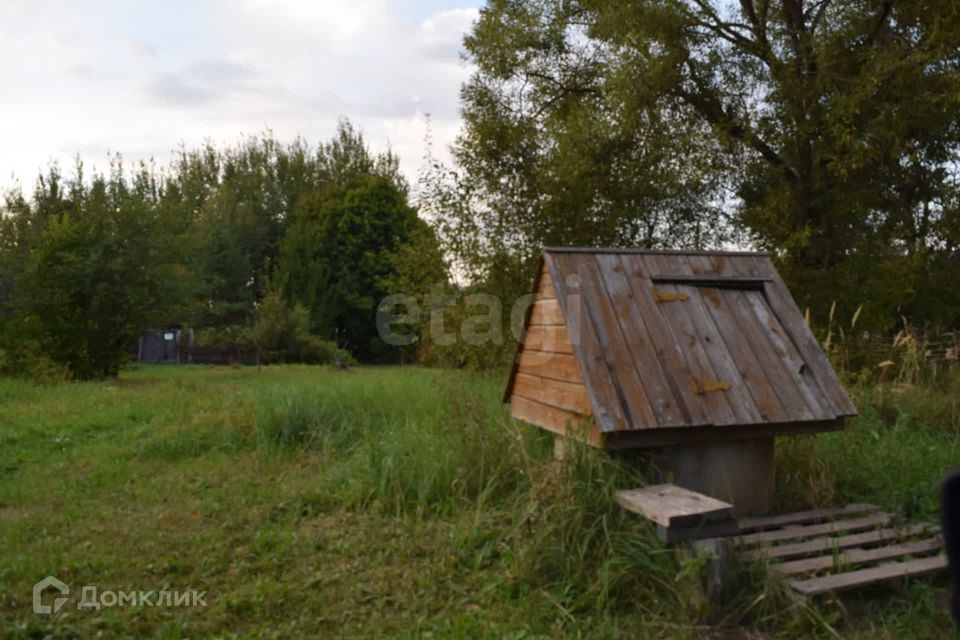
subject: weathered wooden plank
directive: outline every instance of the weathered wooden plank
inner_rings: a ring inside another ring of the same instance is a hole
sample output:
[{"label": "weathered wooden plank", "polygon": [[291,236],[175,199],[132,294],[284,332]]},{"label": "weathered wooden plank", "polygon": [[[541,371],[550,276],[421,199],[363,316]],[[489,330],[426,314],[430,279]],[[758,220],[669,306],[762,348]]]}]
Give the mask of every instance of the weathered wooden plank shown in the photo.
[{"label": "weathered wooden plank", "polygon": [[[689,366],[688,375],[676,381],[678,385],[686,384],[700,401],[705,417],[705,424],[733,425],[740,422],[725,392],[701,393],[697,386],[704,381],[736,382],[717,373],[702,341],[698,339],[698,330],[696,326],[696,318],[700,315],[688,300],[659,304],[657,309],[671,332],[673,340],[684,354]],[[687,293],[683,288],[664,284],[658,291],[669,293]]]},{"label": "weathered wooden plank", "polygon": [[[685,384],[693,390],[703,409],[707,424],[730,425],[741,422],[731,404],[726,392],[698,393],[695,383],[699,381],[719,381],[730,382],[717,373],[705,347],[705,342],[699,338],[698,322],[702,320],[702,316],[697,305],[690,300],[689,295],[696,292],[695,288],[664,284],[657,286],[657,290],[662,294],[682,294],[688,299],[660,303],[652,302],[654,308],[663,319],[671,334],[674,342],[683,353],[688,364],[687,375],[676,381],[678,385]],[[672,256],[642,256],[648,272],[665,269]],[[681,260],[675,268],[681,274],[687,265]],[[651,282],[649,297],[653,299],[653,286]]]},{"label": "weathered wooden plank", "polygon": [[832,369],[818,342],[803,320],[803,316],[768,256],[735,256],[713,255],[706,258],[711,263],[720,265],[724,271],[742,277],[753,277],[770,278],[764,287],[764,296],[770,309],[807,366],[803,371],[805,379],[819,387],[821,397],[835,410],[835,416],[856,415],[856,410]]},{"label": "weathered wooden plank", "polygon": [[777,317],[786,332],[790,337],[807,366],[812,370],[813,376],[825,397],[829,399],[832,408],[837,416],[856,415],[856,409],[836,375],[816,339],[804,321],[800,311],[779,274],[770,264],[769,271],[771,281],[765,288],[764,292],[771,309]]},{"label": "weathered wooden plank", "polygon": [[835,592],[894,580],[920,576],[945,570],[949,564],[944,554],[907,561],[890,563],[874,567],[802,580],[794,580],[788,581],[791,587],[805,596],[813,596],[828,592]]},{"label": "weathered wooden plank", "polygon": [[637,513],[666,528],[677,527],[689,527],[711,521],[733,519],[733,505],[703,494],[671,484],[660,484],[637,489],[623,490],[615,492],[615,499],[625,509]]},{"label": "weathered wooden plank", "polygon": [[561,303],[564,307],[567,330],[577,359],[583,369],[582,379],[587,389],[597,424],[601,432],[610,432],[627,429],[628,425],[621,399],[608,365],[606,356],[599,343],[598,334],[584,303],[584,292],[569,256],[546,253],[545,262]]},{"label": "weathered wooden plank", "polygon": [[[714,365],[715,353],[712,359],[704,342],[699,339],[700,331],[697,327],[697,322],[702,316],[697,308],[688,301],[681,304],[668,303],[659,305],[659,311],[673,335],[673,339],[680,348],[689,363],[689,371],[678,373],[677,385],[685,384],[700,400],[708,424],[721,425],[730,425],[761,421],[759,412],[754,413],[755,419],[746,418],[754,404],[744,402],[745,395],[742,381],[732,368],[725,367],[718,371]],[[730,384],[732,389],[736,385],[735,400],[732,400],[726,391],[705,393],[700,390],[702,383],[711,381]],[[677,287],[663,287],[667,293],[682,293]]]},{"label": "weathered wooden plank", "polygon": [[553,352],[544,352],[525,349],[520,353],[517,373],[523,373],[544,378],[548,378],[567,382],[583,384],[584,382],[578,363],[572,355]]},{"label": "weathered wooden plank", "polygon": [[517,372],[514,387],[514,394],[532,400],[558,408],[574,412],[583,415],[591,415],[591,410],[586,389],[583,384],[566,382]]},{"label": "weathered wooden plank", "polygon": [[738,321],[734,306],[737,302],[736,296],[738,292],[702,287],[699,290],[705,302],[704,309],[716,324],[725,346],[732,358],[744,389],[748,392],[762,420],[766,422],[791,422],[790,417],[767,376],[766,368],[757,357],[750,345],[752,336],[745,334]]},{"label": "weathered wooden plank", "polygon": [[[690,285],[676,285],[673,290],[688,296],[689,308],[688,313],[696,334],[695,338],[700,344],[716,374],[716,380],[730,384],[730,388],[722,394],[729,404],[733,415],[733,423],[722,419],[714,422],[719,425],[753,423],[759,423],[764,421],[762,413],[745,384],[734,356],[721,336],[720,327],[710,313],[701,294],[701,288]],[[678,256],[649,256],[645,261],[651,269],[657,267],[667,270],[679,277],[705,277],[695,272],[695,263],[692,258],[682,259]],[[661,304],[661,310],[666,309]]]},{"label": "weathered wooden plank", "polygon": [[708,272],[698,269],[694,269],[690,259],[693,254],[646,254],[653,262],[647,264],[655,264],[656,268],[650,272],[652,277],[663,279],[679,276],[698,276],[705,275],[713,277],[733,276],[734,274],[725,270],[725,266],[717,264],[719,268],[712,269]]},{"label": "weathered wooden plank", "polygon": [[831,420],[838,417],[831,407],[829,400],[824,398],[820,389],[803,359],[770,308],[766,298],[761,292],[748,292],[746,297],[759,324],[769,341],[771,347],[796,384],[814,418],[818,420]]},{"label": "weathered wooden plank", "polygon": [[711,275],[720,278],[726,277],[759,279],[766,281],[771,280],[770,271],[772,264],[767,254],[754,254],[752,255],[716,253],[712,254],[693,254],[691,262],[696,274]]},{"label": "weathered wooden plank", "polygon": [[[533,315],[533,305],[529,303],[523,313],[523,323],[516,349],[513,356],[513,362],[510,366],[510,376],[507,380],[507,385],[503,392],[502,400],[504,404],[510,402],[510,398],[513,394],[513,381],[517,374],[517,370],[520,366],[520,355],[523,351],[523,338],[526,334],[527,330],[527,326],[530,322],[530,316]],[[542,256],[540,259],[540,265],[536,275],[533,280],[533,290],[531,293],[535,295],[540,288],[540,282],[544,276],[544,260]]]},{"label": "weathered wooden plank", "polygon": [[685,273],[677,270],[677,266],[686,263],[692,269],[693,276],[702,276],[708,279],[723,280],[743,279],[749,281],[764,283],[772,278],[762,266],[770,263],[768,255],[759,253],[747,254],[732,252],[692,252],[686,255],[670,256],[667,264],[671,265],[670,271],[665,271],[662,275],[667,276],[677,273]]},{"label": "weathered wooden plank", "polygon": [[850,535],[832,537],[827,536],[797,543],[784,544],[773,547],[763,547],[744,552],[741,556],[744,560],[750,561],[764,559],[774,560],[805,556],[832,550],[845,549],[858,546],[879,544],[906,539],[914,536],[938,532],[940,528],[929,525],[913,525],[908,527],[879,529]]},{"label": "weathered wooden plank", "polygon": [[596,332],[600,348],[605,356],[608,367],[627,420],[627,427],[633,429],[654,428],[658,426],[658,421],[644,385],[641,380],[631,354],[628,343],[621,330],[616,311],[612,303],[600,271],[600,266],[594,258],[587,257],[571,261],[567,255],[559,260],[567,260],[566,268],[578,276],[581,283],[580,290],[585,309]]},{"label": "weathered wooden plank", "polygon": [[652,295],[652,285],[648,276],[648,271],[641,255],[621,254],[619,258],[630,287],[630,292],[636,303],[636,310],[648,333],[658,361],[661,365],[675,397],[681,400],[685,415],[691,425],[704,425],[709,423],[702,400],[689,386],[687,379],[691,372],[691,366],[684,352],[675,341],[672,333],[661,313],[657,310]]},{"label": "weathered wooden plank", "polygon": [[737,537],[737,542],[744,545],[767,544],[787,540],[793,540],[831,534],[839,532],[861,530],[888,524],[892,519],[890,515],[885,513],[879,513],[858,518],[839,520],[815,525],[797,526],[742,535]]},{"label": "weathered wooden plank", "polygon": [[[740,328],[738,334],[745,336],[762,366],[760,372],[770,383],[785,410],[791,415],[791,420],[833,420],[836,416],[822,409],[818,400],[819,392],[812,391],[810,383],[801,376],[791,374],[788,369],[793,363],[783,362],[793,356],[799,357],[795,349],[787,348],[791,341],[780,334],[783,330],[778,324],[763,331],[764,324],[757,321],[740,301],[729,305]],[[738,289],[736,283],[742,281],[752,284],[740,293],[732,291],[721,291],[725,300],[733,302],[740,297],[745,297],[748,303],[756,299],[765,302],[761,292],[772,280],[767,268],[769,261],[765,258],[746,256],[716,256],[691,256],[689,261],[698,277],[711,278],[722,282],[725,277],[731,277],[725,287],[729,289]],[[752,339],[764,335],[768,337],[769,341]],[[802,363],[794,368],[799,371]]]},{"label": "weathered wooden plank", "polygon": [[546,429],[563,436],[576,438],[597,446],[601,446],[602,440],[591,418],[553,407],[514,394],[510,399],[511,415],[515,418]]},{"label": "weathered wooden plank", "polygon": [[762,301],[762,293],[754,291],[716,290],[729,303],[728,307],[732,312],[740,327],[746,343],[753,352],[765,375],[780,401],[787,415],[787,421],[809,421],[817,418],[804,395],[803,381],[789,372],[783,360],[773,347],[765,327],[761,325],[753,309],[750,298],[759,297]]},{"label": "weathered wooden plank", "polygon": [[783,575],[793,575],[874,562],[881,560],[911,556],[923,555],[940,550],[944,547],[943,539],[937,537],[898,544],[866,549],[855,548],[841,553],[779,563],[771,564],[769,568]]},{"label": "weathered wooden plank", "polygon": [[703,295],[704,288],[681,286],[677,290],[686,293],[689,297],[695,327],[698,332],[698,337],[717,375],[717,379],[731,385],[725,394],[731,406],[737,424],[759,423],[768,421],[762,407],[754,397],[752,390],[743,376],[740,364],[736,360],[736,354],[727,343],[723,333],[723,327],[710,312]]},{"label": "weathered wooden plank", "polygon": [[658,427],[676,427],[690,425],[689,417],[684,411],[683,402],[669,380],[647,330],[637,302],[634,298],[622,264],[617,255],[596,255],[600,273],[611,302],[616,327],[622,334],[630,360],[627,364],[633,368],[641,383],[655,415]]},{"label": "weathered wooden plank", "polygon": [[572,354],[573,350],[564,325],[528,325],[524,342],[524,347],[532,350]]},{"label": "weathered wooden plank", "polygon": [[765,529],[769,529],[795,525],[817,523],[827,520],[831,520],[839,516],[864,514],[877,511],[879,507],[869,504],[851,504],[843,507],[816,509],[772,516],[768,516],[740,519],[739,524],[739,533],[748,533]]},{"label": "weathered wooden plank", "polygon": [[543,325],[564,325],[564,319],[558,299],[547,299],[543,300],[535,300],[532,306],[532,310],[528,324]]},{"label": "weathered wooden plank", "polygon": [[[520,358],[523,348],[523,340],[533,312],[533,305],[529,303],[524,310],[523,325],[516,347],[509,378],[502,397],[502,402],[508,403],[511,399],[514,380],[519,367]],[[539,266],[532,288],[533,295],[540,289],[542,279],[549,276],[545,272],[545,261],[542,256],[539,261]]]},{"label": "weathered wooden plank", "polygon": [[544,252],[557,254],[564,253],[586,253],[643,254],[689,256],[689,255],[726,256],[731,256],[751,258],[765,258],[769,256],[769,252],[746,251],[704,250],[676,249],[618,248],[614,247],[545,247]]},{"label": "weathered wooden plank", "polygon": [[540,276],[539,287],[536,295],[537,299],[553,299],[557,298],[556,291],[544,265]]}]

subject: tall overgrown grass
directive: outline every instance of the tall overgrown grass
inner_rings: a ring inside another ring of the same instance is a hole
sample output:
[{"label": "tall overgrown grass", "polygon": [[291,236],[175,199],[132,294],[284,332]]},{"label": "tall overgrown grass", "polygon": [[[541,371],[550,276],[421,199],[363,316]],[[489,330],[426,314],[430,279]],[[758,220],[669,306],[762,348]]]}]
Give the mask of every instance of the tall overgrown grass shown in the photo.
[{"label": "tall overgrown grass", "polygon": [[[705,559],[695,554],[680,554],[658,542],[650,523],[617,507],[612,492],[646,482],[642,467],[587,447],[573,446],[563,460],[554,459],[552,436],[512,420],[500,402],[502,380],[463,372],[408,368],[365,368],[344,372],[308,367],[265,367],[262,374],[247,369],[146,369],[128,374],[126,385],[68,384],[46,388],[0,381],[2,443],[0,466],[21,481],[0,485],[0,517],[5,503],[19,509],[53,499],[76,505],[67,542],[44,552],[52,556],[72,553],[79,540],[94,539],[105,520],[129,517],[128,528],[145,518],[190,518],[190,534],[176,552],[203,569],[194,579],[219,579],[228,618],[255,623],[263,611],[286,611],[291,589],[300,589],[300,563],[320,553],[335,553],[359,544],[371,556],[363,560],[386,571],[395,563],[419,567],[398,599],[436,598],[450,606],[447,591],[469,590],[456,598],[519,616],[512,624],[549,637],[645,635],[698,638],[716,625],[735,633],[745,627],[777,635],[828,635],[839,609],[790,605],[782,585],[749,571],[722,606],[709,608],[701,580]],[[956,437],[909,414],[900,400],[895,416],[881,413],[875,387],[853,387],[862,411],[845,432],[778,441],[778,497],[780,510],[855,501],[875,502],[915,520],[935,518],[937,486],[942,471],[960,458]],[[0,558],[0,575],[25,593],[43,558],[11,539],[18,559]],[[44,507],[35,517],[48,519],[13,536],[51,530],[54,510]],[[118,513],[105,496],[131,488],[137,492]],[[450,582],[423,587],[425,565],[434,566]],[[477,629],[455,616],[446,635],[472,635]],[[36,460],[55,460],[71,473],[61,476],[32,463]],[[363,612],[367,596],[347,584],[340,587]],[[286,576],[283,583],[261,583],[261,570]],[[117,552],[106,548],[98,561],[106,572]],[[412,551],[395,535],[423,537]],[[329,579],[322,566],[308,584]],[[184,483],[173,491],[163,482]],[[244,581],[248,569],[258,581]]]},{"label": "tall overgrown grass", "polygon": [[[321,387],[267,388],[256,395],[256,445],[269,454],[295,456],[310,451],[322,456],[322,503],[340,508],[402,517],[459,519],[467,523],[458,532],[459,561],[479,567],[494,561],[504,567],[508,591],[518,595],[535,591],[548,597],[565,615],[602,614],[612,609],[641,609],[660,617],[674,617],[692,595],[677,587],[677,559],[656,539],[650,524],[622,512],[613,499],[614,490],[646,482],[636,469],[587,447],[574,447],[562,463],[554,459],[551,436],[517,423],[489,395],[477,393],[476,380],[467,376],[415,371],[414,380],[393,385],[349,385],[349,391]],[[429,395],[424,396],[423,376],[430,377]]]},{"label": "tall overgrown grass", "polygon": [[828,325],[815,330],[838,373],[863,407],[871,407],[889,425],[900,418],[960,436],[960,337],[956,332],[942,333],[932,329],[924,330],[911,324],[906,318],[901,318],[901,325],[892,337],[861,332],[857,326],[862,307],[847,321],[835,318],[835,303],[830,309]]},{"label": "tall overgrown grass", "polygon": [[325,460],[326,479],[344,506],[351,508],[376,509],[396,515],[450,513],[465,505],[514,494],[523,480],[523,447],[537,447],[501,412],[490,413],[489,407],[476,406],[477,398],[463,387],[463,380],[446,383],[438,379],[430,389],[424,388],[421,373],[411,381],[369,385],[362,383],[331,388],[270,388],[257,395],[256,410],[257,443],[263,450],[277,454],[305,451],[321,452]]}]

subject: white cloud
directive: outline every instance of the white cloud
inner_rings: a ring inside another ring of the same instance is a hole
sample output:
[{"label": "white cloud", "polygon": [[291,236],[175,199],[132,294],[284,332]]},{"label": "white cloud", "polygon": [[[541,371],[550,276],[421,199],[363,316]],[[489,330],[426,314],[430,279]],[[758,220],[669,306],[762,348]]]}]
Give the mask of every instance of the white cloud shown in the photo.
[{"label": "white cloud", "polygon": [[425,114],[431,114],[435,146],[441,155],[459,127],[458,90],[470,71],[459,58],[462,37],[478,14],[468,0],[426,10],[413,4],[370,0],[333,1],[289,0],[246,0],[243,4],[226,0],[205,4],[176,0],[159,5],[137,5],[116,0],[92,8],[53,0],[35,3],[0,3],[0,57],[19,62],[0,67],[0,185],[8,185],[12,173],[29,186],[38,170],[52,159],[67,163],[78,153],[88,165],[103,166],[107,151],[119,151],[131,162],[152,156],[163,162],[181,141],[193,146],[208,138],[226,144],[268,128],[285,140],[300,134],[313,143],[328,139],[342,115],[353,120],[376,151],[390,147],[400,156],[403,172],[414,182],[424,154]]}]

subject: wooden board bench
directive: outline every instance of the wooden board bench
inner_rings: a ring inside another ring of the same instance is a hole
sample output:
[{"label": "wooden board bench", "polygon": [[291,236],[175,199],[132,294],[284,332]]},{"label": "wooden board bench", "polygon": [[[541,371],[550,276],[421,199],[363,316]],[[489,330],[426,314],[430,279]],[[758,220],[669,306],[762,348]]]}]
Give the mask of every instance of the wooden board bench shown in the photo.
[{"label": "wooden board bench", "polygon": [[655,523],[658,537],[665,542],[684,541],[716,536],[730,535],[737,532],[737,523],[733,516],[733,508],[731,504],[672,484],[660,484],[637,489],[617,491],[615,495],[616,500],[623,508],[639,514]]}]

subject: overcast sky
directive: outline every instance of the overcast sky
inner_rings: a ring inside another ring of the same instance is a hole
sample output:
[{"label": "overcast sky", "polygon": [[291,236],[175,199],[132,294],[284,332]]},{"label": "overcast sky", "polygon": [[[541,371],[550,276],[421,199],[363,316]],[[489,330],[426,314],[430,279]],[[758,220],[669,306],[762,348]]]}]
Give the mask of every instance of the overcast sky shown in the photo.
[{"label": "overcast sky", "polygon": [[170,0],[143,2],[136,0],[0,0],[0,151],[0,187],[11,186],[15,177],[29,189],[38,171],[53,160],[68,168],[77,154],[88,164],[103,168],[107,152],[120,152],[129,161],[152,157],[165,164],[180,141],[192,147],[207,138],[219,143],[232,143],[245,134],[257,134],[269,128],[283,141],[300,134],[313,144],[331,137],[338,118],[345,115],[361,128],[374,151],[390,146],[400,155],[403,171],[413,183],[424,154],[425,114],[430,113],[434,142],[439,149],[451,142],[459,126],[458,92],[469,71],[459,57],[463,35],[476,17],[479,0]]}]

